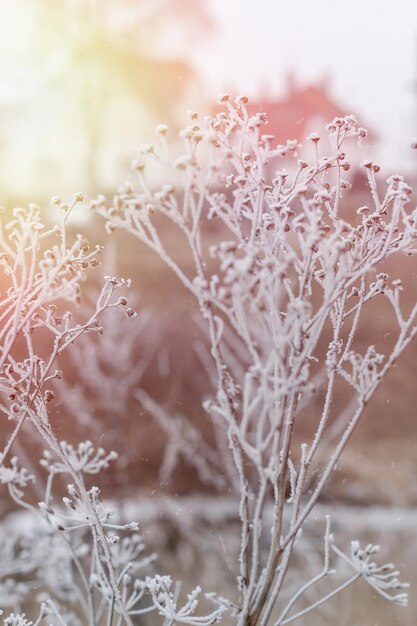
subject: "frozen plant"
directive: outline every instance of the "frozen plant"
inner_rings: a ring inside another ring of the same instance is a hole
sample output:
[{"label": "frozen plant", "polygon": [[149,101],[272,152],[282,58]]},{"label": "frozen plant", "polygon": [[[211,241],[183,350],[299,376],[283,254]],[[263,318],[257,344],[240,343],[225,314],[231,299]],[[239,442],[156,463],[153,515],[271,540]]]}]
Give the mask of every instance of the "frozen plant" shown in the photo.
[{"label": "frozen plant", "polygon": [[[107,331],[101,336],[85,335],[82,340],[76,343],[69,354],[70,362],[74,369],[75,375],[72,381],[64,378],[57,386],[57,392],[68,414],[75,412],[78,420],[83,427],[98,427],[102,419],[109,425],[124,418],[127,413],[133,390],[139,385],[153,354],[151,347],[146,347],[138,358],[138,340],[144,337],[145,331],[149,331],[149,315],[144,313],[132,322],[129,318],[120,318],[118,311],[109,311],[103,318],[103,325]],[[125,302],[126,298],[120,298],[121,303]]]},{"label": "frozen plant", "polygon": [[[116,455],[93,447],[90,441],[80,443],[77,449],[64,442],[60,442],[61,456],[45,451],[41,464],[48,473],[44,500],[36,507],[25,501],[23,491],[19,495],[19,504],[30,510],[33,526],[31,530],[13,529],[9,532],[5,549],[0,555],[0,578],[5,581],[0,586],[0,600],[2,607],[11,609],[23,618],[18,612],[29,600],[33,600],[34,590],[43,589],[34,596],[40,604],[39,623],[49,615],[54,615],[60,624],[93,624],[118,622],[132,624],[132,616],[156,610],[145,594],[150,578],[145,573],[156,557],[152,554],[146,556],[144,542],[138,532],[137,522],[122,523],[116,512],[103,502],[98,487],[86,487],[88,477],[107,467]],[[67,484],[68,495],[58,501],[54,487],[54,479],[59,473],[76,480],[77,485]],[[26,577],[24,581],[17,583],[16,579],[18,575]]]},{"label": "frozen plant", "polygon": [[[408,599],[407,593],[398,591],[409,587],[409,583],[401,583],[398,578],[399,572],[395,570],[392,563],[378,565],[370,559],[381,549],[378,545],[369,544],[362,550],[358,541],[351,541],[351,556],[346,555],[336,546],[333,536],[330,532],[330,517],[326,516],[326,529],[324,537],[324,561],[322,570],[309,580],[294,593],[290,594],[289,598],[278,618],[274,620],[274,626],[282,626],[297,620],[322,605],[357,581],[362,578],[383,597],[400,605],[406,606]],[[293,606],[311,589],[327,578],[336,574],[337,570],[330,568],[330,553],[331,549],[335,553],[353,569],[355,573],[327,593],[322,594],[315,602],[307,602],[305,608],[292,613]]]},{"label": "frozen plant", "polygon": [[[152,320],[151,312],[141,308],[141,314],[132,319],[133,310],[127,303],[126,297],[122,296],[118,299],[118,306],[126,308],[127,316],[120,316],[120,312],[114,309],[107,310],[101,319],[106,331],[99,336],[90,333],[83,336],[81,340],[75,343],[65,359],[69,360],[75,374],[72,380],[63,378],[56,387],[60,400],[69,414],[75,414],[81,425],[88,428],[99,427],[104,420],[107,428],[114,424],[119,425],[119,420],[126,417],[133,390],[137,388],[154,355],[158,338]],[[114,249],[110,246],[105,250],[102,264],[106,274],[114,275],[117,267]],[[95,287],[81,307],[88,312],[99,295]],[[117,436],[117,426],[114,430],[114,436]]]},{"label": "frozen plant", "polygon": [[[67,231],[67,221],[73,206],[84,198],[76,193],[72,205],[65,205],[57,196],[51,201],[60,214],[59,223],[49,229],[41,222],[41,210],[35,205],[14,210],[12,219],[4,225],[0,220],[0,262],[2,267],[0,313],[0,412],[11,424],[11,431],[0,454],[0,484],[5,485],[15,503],[25,508],[35,520],[39,511],[46,522],[32,538],[18,535],[9,539],[0,556],[2,607],[15,610],[5,618],[4,624],[24,625],[33,623],[19,610],[33,591],[33,583],[45,585],[45,597],[40,599],[40,612],[34,623],[38,624],[51,614],[62,624],[79,624],[83,612],[90,624],[97,624],[106,616],[110,625],[114,614],[125,624],[132,625],[127,599],[132,597],[136,569],[149,562],[149,558],[114,565],[112,548],[121,539],[113,532],[136,532],[136,524],[117,523],[101,501],[97,487],[87,487],[85,475],[96,474],[115,458],[115,454],[94,449],[90,441],[75,447],[57,439],[50,413],[56,397],[50,383],[62,379],[63,373],[56,368],[58,358],[85,333],[102,331],[100,317],[108,309],[118,309],[131,318],[135,315],[124,297],[116,298],[116,291],[129,285],[129,281],[107,276],[92,310],[83,323],[77,323],[70,307],[80,301],[80,284],[88,270],[97,266],[101,247],[90,250],[88,241],[80,234],[70,242]],[[21,467],[16,456],[9,457],[18,436],[26,425],[31,427],[31,438],[37,435],[49,447],[42,463],[49,473],[45,497],[39,508],[33,504],[31,492],[34,475]],[[55,511],[51,506],[54,498],[52,491],[53,479],[58,474],[64,474],[68,483],[69,497],[64,498],[62,507]],[[29,580],[18,582],[15,577],[28,576]]]},{"label": "frozen plant", "polygon": [[[310,135],[313,159],[293,161],[301,147],[294,140],[279,146],[267,132],[265,114],[248,115],[245,96],[232,101],[226,94],[221,100],[222,112],[202,118],[192,112],[190,125],[180,133],[186,149],[174,162],[167,157],[166,128],[153,145],[143,146],[133,166],[138,182],[124,184],[109,207],[103,195],[92,203],[92,208],[105,219],[107,230],[124,229],[157,254],[196,299],[207,331],[211,357],[212,396],[204,403],[222,452],[221,463],[230,487],[240,494],[241,544],[237,573],[238,600],[235,622],[240,626],[265,626],[280,623],[281,599],[296,542],[365,409],[391,368],[417,334],[417,303],[409,310],[402,306],[401,283],[385,273],[387,259],[416,253],[417,231],[417,210],[409,208],[411,189],[398,174],[389,178],[383,190],[376,180],[380,167],[370,160],[361,164],[369,185],[369,202],[353,213],[349,200],[349,143],[360,142],[367,134],[352,115],[336,119],[327,126],[329,149],[326,155],[320,146],[327,143],[317,134]],[[391,308],[396,321],[396,333],[392,342],[363,348],[357,338],[365,307],[377,298]],[[159,164],[165,184],[156,191],[147,183],[147,164],[151,160]],[[177,259],[170,246],[174,233],[189,248],[189,264]],[[338,437],[334,440],[336,414],[335,399],[342,389],[349,403],[339,417]],[[303,442],[303,422],[306,414],[315,431],[311,438]],[[271,500],[273,504],[272,528],[264,528],[264,511]],[[290,158],[291,176],[280,163]],[[211,221],[218,225],[214,236],[208,227]],[[172,238],[166,237],[166,223],[170,224]],[[265,556],[261,548],[265,540],[268,548]],[[170,623],[175,623],[176,614],[173,610]]]},{"label": "frozen plant", "polygon": [[160,615],[165,617],[168,624],[172,625],[177,624],[187,624],[191,626],[197,626],[201,625],[206,626],[220,622],[226,607],[221,606],[205,616],[196,616],[195,612],[198,606],[198,597],[202,589],[198,586],[188,595],[186,604],[178,610],[177,606],[177,602],[171,589],[172,582],[170,576],[156,576],[148,582],[148,586],[155,607]]},{"label": "frozen plant", "polygon": [[[0,306],[0,410],[11,423],[11,433],[0,456],[0,481],[17,505],[23,506],[31,516],[40,515],[39,527],[31,535],[9,537],[1,554],[3,608],[8,610],[3,623],[21,626],[52,620],[58,624],[133,625],[136,618],[150,612],[165,625],[217,623],[226,616],[239,626],[279,626],[303,617],[361,577],[381,595],[399,604],[405,604],[404,584],[391,564],[379,566],[372,559],[377,547],[369,545],[364,550],[354,541],[349,556],[335,546],[327,527],[323,570],[290,594],[285,593],[293,554],[307,520],[366,406],[394,363],[417,333],[417,304],[406,313],[401,298],[402,285],[380,270],[382,263],[396,254],[414,254],[417,240],[417,213],[407,207],[411,191],[400,176],[390,177],[383,195],[380,195],[375,177],[380,167],[367,160],[362,165],[369,179],[372,210],[368,205],[358,208],[357,218],[349,216],[345,202],[350,183],[344,178],[350,167],[344,145],[366,135],[351,115],[328,125],[331,156],[321,156],[318,135],[309,136],[316,153],[312,163],[300,159],[293,176],[276,168],[275,161],[297,152],[300,147],[292,141],[277,147],[262,128],[267,119],[261,114],[249,118],[244,97],[234,103],[224,96],[225,111],[202,120],[192,113],[192,125],[182,132],[187,153],[177,159],[173,169],[155,147],[145,146],[142,157],[158,159],[168,178],[180,181],[155,192],[147,186],[144,159],[134,163],[139,179],[137,189],[125,184],[110,208],[101,197],[93,205],[106,218],[108,229],[124,228],[156,252],[197,299],[209,341],[214,392],[203,406],[211,418],[221,457],[206,445],[196,430],[174,422],[174,427],[149,396],[137,390],[136,396],[154,415],[170,437],[166,472],[181,453],[212,485],[232,489],[240,496],[241,543],[236,565],[237,598],[230,599],[206,593],[202,603],[214,602],[214,611],[200,605],[200,586],[191,591],[183,603],[169,577],[143,574],[154,557],[143,556],[143,544],[135,523],[125,523],[102,501],[99,489],[88,482],[116,457],[88,441],[75,446],[58,440],[50,418],[55,393],[50,383],[61,379],[56,359],[85,332],[103,332],[98,317],[110,308],[135,316],[124,298],[115,298],[115,291],[129,284],[108,275],[92,312],[84,323],[75,322],[66,302],[79,302],[80,283],[101,249],[91,251],[84,237],[77,236],[72,244],[67,237],[66,222],[71,209],[58,198],[52,200],[61,213],[60,224],[50,230],[41,224],[39,208],[15,209],[14,219],[0,229],[1,261],[4,271]],[[44,497],[38,507],[30,496],[33,482],[32,467],[29,473],[10,453],[24,425],[31,426],[49,446],[41,463],[47,474]],[[357,334],[365,304],[384,297],[399,327],[393,343],[359,349]],[[330,548],[353,568],[355,574],[312,603],[305,602],[306,592],[333,572],[328,568]],[[191,264],[180,265],[159,233],[160,219],[169,221],[189,245]],[[334,400],[343,384],[350,392],[348,407],[339,416],[340,439],[334,440]],[[38,614],[29,618],[22,611],[34,585],[40,588]],[[301,442],[303,420],[307,413],[316,433],[307,442]],[[59,501],[53,483],[59,474],[67,483],[67,495]],[[204,459],[193,460],[189,447],[199,446]],[[212,236],[206,224],[215,219],[220,226]],[[166,129],[158,128],[164,156]],[[271,509],[272,528],[264,528]]]},{"label": "frozen plant", "polygon": [[[73,243],[68,243],[66,222],[72,207],[82,199],[81,194],[75,194],[72,206],[62,204],[59,198],[53,198],[61,213],[61,223],[48,229],[41,223],[40,209],[33,204],[26,210],[19,208],[14,210],[13,219],[4,226],[0,221],[0,262],[3,268],[2,297],[0,304],[0,411],[15,425],[2,454],[1,463],[5,460],[16,438],[26,421],[30,421],[48,444],[58,449],[51,430],[48,415],[48,405],[54,401],[55,395],[50,386],[52,381],[62,378],[62,372],[56,368],[57,358],[85,332],[101,332],[99,316],[109,308],[125,309],[124,303],[114,300],[113,293],[129,283],[107,276],[92,313],[83,324],[74,323],[71,311],[62,309],[62,301],[77,303],[80,298],[80,281],[84,278],[86,270],[99,264],[97,256],[101,251],[100,245],[90,252],[88,241],[81,235],[77,235]],[[41,248],[43,242],[50,244]]]}]

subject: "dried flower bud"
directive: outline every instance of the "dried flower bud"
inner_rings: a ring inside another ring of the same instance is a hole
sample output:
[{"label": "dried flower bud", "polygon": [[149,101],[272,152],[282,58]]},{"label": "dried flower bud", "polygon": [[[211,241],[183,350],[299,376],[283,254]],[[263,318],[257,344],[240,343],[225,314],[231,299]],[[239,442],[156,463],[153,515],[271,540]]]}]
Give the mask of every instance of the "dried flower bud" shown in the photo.
[{"label": "dried flower bud", "polygon": [[44,394],[44,400],[47,404],[48,403],[54,400],[55,396],[54,392],[51,390],[46,390]]},{"label": "dried flower bud", "polygon": [[142,160],[138,159],[134,159],[131,164],[132,165],[132,169],[138,171],[143,171],[145,168],[145,162]]},{"label": "dried flower bud", "polygon": [[310,135],[308,135],[306,139],[310,140],[315,143],[318,143],[320,140],[320,135],[316,134],[318,133],[312,132],[314,133],[310,133]]},{"label": "dried flower bud", "polygon": [[158,124],[156,127],[155,132],[157,135],[164,136],[167,134],[168,128],[166,125],[162,124]]}]

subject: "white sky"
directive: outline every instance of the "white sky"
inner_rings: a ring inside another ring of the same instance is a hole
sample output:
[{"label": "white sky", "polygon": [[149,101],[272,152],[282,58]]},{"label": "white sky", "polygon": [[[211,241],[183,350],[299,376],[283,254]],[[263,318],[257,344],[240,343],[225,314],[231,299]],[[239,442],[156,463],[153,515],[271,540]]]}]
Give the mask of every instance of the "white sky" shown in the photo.
[{"label": "white sky", "polygon": [[417,134],[417,0],[207,0],[218,25],[218,31],[196,51],[194,62],[202,71],[208,87],[215,95],[232,87],[250,96],[266,85],[273,92],[282,93],[286,73],[292,68],[301,82],[315,81],[327,75],[331,75],[331,92],[347,113],[358,113],[364,125],[372,126],[380,135],[381,143],[379,154],[384,165],[402,170],[412,167],[413,161],[409,144]]}]

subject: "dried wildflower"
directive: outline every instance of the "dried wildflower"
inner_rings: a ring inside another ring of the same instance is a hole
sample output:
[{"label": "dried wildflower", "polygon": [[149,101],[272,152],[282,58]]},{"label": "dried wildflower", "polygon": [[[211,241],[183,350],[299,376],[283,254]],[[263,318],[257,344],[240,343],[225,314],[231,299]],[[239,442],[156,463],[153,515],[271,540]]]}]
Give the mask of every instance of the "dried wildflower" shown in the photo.
[{"label": "dried wildflower", "polygon": [[100,527],[113,530],[138,530],[138,524],[134,522],[123,524],[112,523],[111,518],[114,517],[114,512],[107,509],[100,499],[100,490],[96,487],[91,488],[87,493],[87,499],[83,498],[78,490],[72,485],[68,485],[68,490],[69,496],[62,499],[65,508],[65,512],[61,512],[51,508],[44,502],[39,503],[40,510],[53,524],[55,528],[61,531],[74,531],[85,528],[95,528],[98,520]]},{"label": "dried wildflower", "polygon": [[[229,450],[230,484],[241,492],[242,551],[239,565],[240,623],[269,624],[292,547],[363,412],[392,365],[417,333],[417,308],[404,321],[396,292],[380,269],[382,263],[397,253],[413,254],[417,248],[417,217],[406,209],[412,189],[396,177],[389,180],[385,197],[381,197],[375,179],[381,167],[370,160],[363,161],[371,193],[369,203],[357,209],[360,224],[348,221],[350,206],[345,200],[352,183],[339,175],[355,166],[349,155],[349,140],[367,137],[354,116],[336,117],[328,126],[330,154],[319,153],[319,134],[313,133],[307,138],[315,144],[313,163],[301,157],[294,176],[278,168],[278,160],[295,156],[302,148],[295,139],[276,145],[259,129],[268,122],[265,113],[247,114],[245,97],[232,101],[227,94],[219,99],[225,110],[185,128],[180,134],[186,141],[186,149],[172,167],[176,190],[172,195],[163,188],[151,192],[141,180],[126,200],[119,196],[110,209],[102,207],[98,211],[107,222],[125,230],[157,253],[196,299],[210,339],[214,392],[204,406],[218,428],[222,425],[222,464]],[[387,297],[398,320],[399,334],[393,352],[381,352],[371,345],[358,349],[356,333],[363,305],[378,297]],[[334,388],[338,383],[348,385],[355,399],[338,444],[324,467],[316,464],[329,423]],[[327,399],[315,425],[314,439],[303,449],[301,460],[293,434],[300,414],[318,387]],[[156,236],[159,214],[188,242],[195,272],[170,254]],[[170,433],[165,416],[144,393],[136,394],[169,436],[169,470],[180,455],[179,446],[188,446],[188,437]],[[179,612],[169,591],[170,581],[162,579],[152,584],[155,607],[168,620],[178,619]],[[228,237],[214,245],[206,245],[204,225],[206,219],[219,220]],[[273,540],[263,535],[262,524],[266,494],[274,492]],[[313,373],[324,339],[328,344],[322,384],[317,384]],[[249,547],[265,541],[269,546],[263,570],[259,554],[254,558]],[[288,530],[283,538],[285,508],[304,502],[294,513]],[[215,477],[216,457],[208,452],[203,476]],[[210,160],[197,144],[205,139],[209,142]],[[308,489],[315,471],[321,476],[313,490]],[[285,495],[289,480],[292,494],[288,503]],[[156,594],[163,593],[164,603]]]},{"label": "dried wildflower", "polygon": [[[62,304],[65,299],[79,303],[84,273],[99,262],[84,237],[69,238],[65,227],[71,208],[56,197],[52,201],[61,208],[60,223],[50,231],[40,220],[39,208],[15,209],[13,219],[0,229],[1,259],[6,281],[0,336],[0,372],[1,410],[12,423],[12,444],[25,422],[31,422],[50,447],[41,461],[48,473],[45,497],[39,505],[49,536],[34,542],[25,560],[41,570],[39,554],[43,554],[45,574],[38,586],[53,593],[43,600],[54,622],[71,625],[78,619],[62,609],[61,600],[85,611],[89,622],[133,624],[133,617],[152,610],[168,623],[211,624],[220,621],[227,609],[239,624],[271,624],[299,535],[364,410],[390,369],[417,334],[417,307],[402,310],[400,298],[401,285],[381,270],[392,256],[417,252],[417,212],[408,208],[411,189],[399,175],[390,176],[384,197],[376,182],[379,166],[372,161],[364,161],[371,195],[368,205],[358,208],[359,218],[347,222],[351,206],[344,200],[351,183],[339,175],[350,168],[348,140],[367,136],[353,116],[336,117],[328,127],[331,153],[323,155],[318,134],[308,137],[315,145],[313,163],[300,158],[299,167],[277,172],[278,160],[296,156],[301,147],[294,139],[278,145],[261,130],[268,121],[265,113],[249,114],[246,97],[222,97],[225,110],[211,117],[191,116],[191,124],[182,131],[184,151],[168,174],[175,184],[149,188],[142,174],[123,184],[108,207],[102,196],[91,205],[105,219],[107,230],[125,229],[156,252],[197,300],[202,328],[206,327],[210,346],[200,346],[200,355],[213,383],[213,392],[203,405],[214,425],[219,451],[212,448],[181,415],[166,415],[148,395],[136,390],[135,397],[153,415],[169,438],[162,470],[168,476],[180,456],[197,471],[201,479],[217,488],[240,493],[241,546],[236,566],[237,604],[215,596],[216,610],[198,616],[200,587],[193,589],[182,607],[169,577],[137,578],[137,570],[149,564],[152,557],[142,557],[142,539],[123,536],[126,531],[137,531],[137,523],[121,524],[102,501],[97,487],[86,488],[88,476],[103,471],[116,456],[88,442],[75,446],[57,440],[48,410],[56,392],[49,389],[52,378],[58,378],[54,360],[84,333],[104,333],[99,319],[107,309],[122,309],[128,318],[136,316],[124,297],[118,299],[114,292],[130,283],[108,274],[91,316],[78,324]],[[349,583],[363,577],[380,595],[405,605],[405,594],[393,591],[404,587],[390,563],[379,568],[371,559],[375,545],[363,549],[354,542],[348,560],[355,572]],[[398,336],[379,347],[358,343],[356,335],[362,311],[375,298],[386,298],[398,323]],[[20,498],[31,476],[13,462],[5,463],[11,444],[7,443],[0,464],[0,479],[17,503],[32,508]],[[178,262],[164,246],[158,233],[160,215],[188,244],[193,265]],[[345,583],[294,616],[284,617],[295,602],[313,583],[327,575],[330,538],[326,530],[324,569],[293,595],[276,625],[291,622],[344,588]],[[340,419],[343,429],[330,455],[326,442],[334,433],[334,390],[345,384],[353,401]],[[300,446],[295,434],[313,392],[325,399],[322,411],[312,410],[313,438]],[[110,358],[120,358],[131,371],[131,355],[110,331]],[[206,241],[206,221],[217,219],[228,236],[212,245]],[[52,493],[55,475],[70,476],[68,495],[58,504]],[[49,340],[50,349],[36,350],[38,328]],[[155,154],[154,163],[168,164],[147,144],[139,150],[142,155]],[[121,396],[129,395],[136,378],[129,376]],[[272,527],[264,531],[269,504],[273,505]],[[17,626],[29,626],[24,615],[11,615]],[[98,371],[93,358],[87,358],[90,379]],[[163,137],[167,130],[162,125],[156,133]],[[142,171],[141,158],[133,166]],[[322,346],[328,346],[324,360]]]},{"label": "dried wildflower", "polygon": [[21,488],[25,488],[29,483],[34,481],[34,476],[28,472],[25,468],[19,466],[18,458],[15,456],[10,459],[10,465],[8,466],[3,464],[3,460],[0,458],[2,464],[0,467],[0,483],[5,484],[16,490],[20,498],[22,494]]},{"label": "dried wildflower", "polygon": [[408,600],[408,596],[407,592],[395,593],[399,590],[408,588],[411,585],[399,581],[399,572],[392,563],[388,563],[380,565],[373,561],[374,555],[378,553],[380,549],[380,545],[368,544],[363,550],[358,541],[353,541],[351,544],[350,556],[346,555],[333,544],[332,549],[355,569],[360,576],[378,593],[386,599],[403,606],[407,606]]},{"label": "dried wildflower", "polygon": [[[64,441],[60,441],[60,448],[65,457],[74,471],[86,474],[97,474],[104,469],[108,468],[109,464],[117,458],[116,452],[112,451],[107,454],[103,448],[96,449],[91,442],[87,440],[78,444],[77,448]],[[69,473],[69,467],[61,461],[53,460],[53,456],[49,450],[45,450],[40,464],[50,472],[55,474],[62,473]]]}]

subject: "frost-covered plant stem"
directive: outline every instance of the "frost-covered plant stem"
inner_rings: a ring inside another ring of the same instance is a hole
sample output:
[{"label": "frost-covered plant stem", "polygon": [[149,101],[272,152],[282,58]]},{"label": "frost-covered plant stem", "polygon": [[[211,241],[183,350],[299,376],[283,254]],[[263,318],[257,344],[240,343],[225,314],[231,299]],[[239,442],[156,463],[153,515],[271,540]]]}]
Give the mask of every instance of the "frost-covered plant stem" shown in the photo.
[{"label": "frost-covered plant stem", "polygon": [[[361,140],[367,135],[352,116],[336,119],[328,126],[330,155],[320,156],[318,135],[309,136],[316,152],[312,164],[300,159],[292,177],[275,162],[301,148],[292,140],[284,146],[273,144],[273,137],[261,132],[267,120],[262,113],[249,117],[244,97],[233,103],[225,96],[222,113],[201,119],[193,113],[192,124],[182,131],[186,152],[175,162],[176,182],[153,192],[146,183],[146,158],[156,159],[172,181],[175,173],[156,146],[144,146],[133,166],[139,177],[137,188],[127,182],[108,209],[102,196],[92,206],[105,219],[108,230],[124,229],[158,254],[196,298],[206,327],[212,361],[213,397],[204,404],[217,432],[221,423],[234,469],[228,475],[231,486],[240,493],[241,539],[237,583],[241,595],[237,612],[238,626],[268,626],[279,601],[299,532],[313,508],[371,398],[417,332],[417,304],[405,319],[400,302],[401,283],[378,271],[382,263],[394,255],[416,253],[417,210],[407,211],[411,190],[399,175],[388,178],[384,196],[380,198],[375,175],[380,167],[368,160],[362,163],[370,187],[372,207],[359,207],[354,218],[347,213],[345,199],[351,183],[342,176],[351,168],[345,152],[350,141]],[[380,354],[372,344],[361,352],[357,339],[365,304],[382,297],[392,306],[399,332],[393,347]],[[176,261],[153,221],[156,213],[169,222],[188,245],[191,262],[187,268]],[[335,392],[344,383],[350,407],[342,413],[343,427],[328,456],[326,441],[333,431]],[[310,442],[299,444],[301,416],[319,391],[323,398],[320,412],[309,409],[316,429]],[[264,513],[271,498],[273,503],[273,527],[264,559]],[[213,242],[207,242],[206,222],[211,219],[220,224],[221,235]],[[221,459],[225,467],[230,468],[229,460]]]},{"label": "frost-covered plant stem", "polygon": [[[84,482],[72,465],[69,459],[63,452],[58,440],[52,431],[46,432],[42,429],[41,433],[46,442],[67,470],[76,486],[82,501],[87,508],[91,524],[91,531],[95,542],[96,540],[104,554],[104,562],[106,565],[107,573],[102,569],[103,575],[107,578],[112,591],[111,607],[109,613],[109,623],[111,626],[114,606],[116,604],[127,625],[132,626],[134,625],[126,610],[112,562],[112,557],[109,546],[108,541],[97,513],[96,509],[92,503],[91,498],[85,486]],[[90,602],[90,613],[91,611],[91,600]]]},{"label": "frost-covered plant stem", "polygon": [[[86,511],[96,555],[96,563],[113,596],[113,603],[126,624],[132,626],[132,621],[125,606],[116,572],[114,568],[108,538],[105,533],[92,494],[88,492],[82,478],[54,433],[49,416],[49,407],[55,396],[51,389],[45,389],[47,382],[61,379],[62,373],[54,369],[59,356],[86,332],[101,332],[99,318],[103,312],[111,308],[122,309],[131,317],[134,312],[126,308],[126,298],[115,300],[114,295],[117,290],[128,285],[128,281],[107,277],[96,304],[94,311],[86,323],[73,324],[70,311],[58,312],[58,307],[52,303],[66,300],[75,301],[79,298],[79,283],[88,268],[98,265],[96,257],[101,250],[98,246],[92,253],[85,238],[79,234],[73,244],[67,245],[66,220],[73,206],[83,198],[77,193],[71,206],[63,205],[59,199],[54,199],[63,216],[60,225],[48,231],[40,221],[40,210],[32,204],[27,210],[15,209],[14,219],[6,225],[11,245],[6,240],[0,223],[1,264],[10,283],[6,295],[0,305],[2,328],[0,332],[0,411],[16,424],[0,456],[0,482],[8,485],[10,495],[16,503],[35,513],[34,507],[24,501],[22,488],[33,478],[23,470],[19,470],[15,459],[11,460],[12,468],[5,467],[10,451],[26,421],[31,422],[51,451],[61,462],[65,472],[69,474]],[[90,590],[79,561],[73,552],[73,558],[87,591],[87,610],[94,625],[94,613]],[[42,252],[40,241],[59,235],[61,245],[53,244]],[[51,496],[51,481],[47,482],[47,502]]]},{"label": "frost-covered plant stem", "polygon": [[281,619],[275,622],[274,626],[283,626],[288,623],[294,621],[320,606],[347,588],[355,582],[362,576],[358,573],[349,578],[349,579],[321,598],[316,602],[305,609],[301,611],[286,619]]}]

